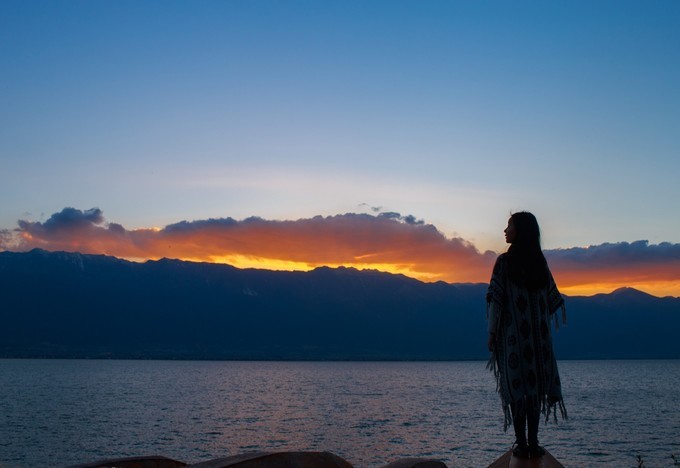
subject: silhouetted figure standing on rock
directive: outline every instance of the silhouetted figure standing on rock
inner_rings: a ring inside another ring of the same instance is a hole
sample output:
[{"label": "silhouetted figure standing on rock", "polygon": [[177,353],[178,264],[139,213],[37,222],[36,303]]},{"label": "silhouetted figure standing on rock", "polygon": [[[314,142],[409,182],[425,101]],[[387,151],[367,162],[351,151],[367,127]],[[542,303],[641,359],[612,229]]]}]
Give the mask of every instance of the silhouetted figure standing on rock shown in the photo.
[{"label": "silhouetted figure standing on rock", "polygon": [[559,325],[557,312],[562,310],[562,322],[566,320],[564,301],[556,286],[541,249],[539,228],[536,218],[529,212],[518,212],[511,215],[505,232],[506,242],[510,244],[508,251],[497,257],[487,295],[488,336],[488,345],[491,355],[488,366],[494,373],[504,412],[504,430],[513,424],[516,438],[513,453],[520,457],[540,457],[546,452],[538,443],[538,429],[541,412],[548,421],[551,412],[557,420],[557,408],[563,418],[567,417],[562,397],[561,384],[552,345],[551,324]]}]

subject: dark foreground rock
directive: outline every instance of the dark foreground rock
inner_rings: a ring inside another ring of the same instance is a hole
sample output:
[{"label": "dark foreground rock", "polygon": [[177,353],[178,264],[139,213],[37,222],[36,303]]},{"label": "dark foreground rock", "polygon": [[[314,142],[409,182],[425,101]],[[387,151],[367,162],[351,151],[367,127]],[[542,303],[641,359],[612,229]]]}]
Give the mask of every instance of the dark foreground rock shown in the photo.
[{"label": "dark foreground rock", "polygon": [[447,465],[442,462],[437,460],[418,458],[406,458],[387,464],[382,468],[447,468]]},{"label": "dark foreground rock", "polygon": [[278,452],[276,453],[260,453],[244,454],[202,462],[191,466],[193,468],[275,468],[352,468],[352,465],[345,460],[329,452]]},{"label": "dark foreground rock", "polygon": [[68,468],[154,468],[180,468],[188,466],[186,463],[178,461],[162,456],[144,456],[142,457],[134,457],[120,458],[101,460],[96,462],[74,465]]},{"label": "dark foreground rock", "polygon": [[[342,458],[329,452],[260,452],[241,454],[202,462],[195,464],[190,464],[160,456],[150,456],[112,459],[77,465],[70,468],[178,468],[182,467],[193,468],[353,468],[353,465]],[[395,461],[383,467],[385,468],[448,468],[442,461],[420,458],[408,458]]]}]

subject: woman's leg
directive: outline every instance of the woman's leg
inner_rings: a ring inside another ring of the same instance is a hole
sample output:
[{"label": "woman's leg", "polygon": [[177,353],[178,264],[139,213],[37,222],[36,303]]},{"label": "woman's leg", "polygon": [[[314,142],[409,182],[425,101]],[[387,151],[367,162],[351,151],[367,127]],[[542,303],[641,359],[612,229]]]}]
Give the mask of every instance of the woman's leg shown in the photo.
[{"label": "woman's leg", "polygon": [[540,404],[532,399],[526,399],[526,406],[528,429],[528,437],[529,453],[530,457],[539,457],[545,455],[545,450],[538,445],[538,430],[540,419]]},{"label": "woman's leg", "polygon": [[528,431],[528,444],[532,446],[538,446],[538,431],[540,419],[540,408],[537,402],[532,399],[528,398],[526,401],[526,408]]},{"label": "woman's leg", "polygon": [[516,442],[518,446],[527,446],[527,440],[525,431],[527,418],[526,405],[525,399],[521,399],[511,405],[511,409],[513,420],[513,425],[516,437]]}]

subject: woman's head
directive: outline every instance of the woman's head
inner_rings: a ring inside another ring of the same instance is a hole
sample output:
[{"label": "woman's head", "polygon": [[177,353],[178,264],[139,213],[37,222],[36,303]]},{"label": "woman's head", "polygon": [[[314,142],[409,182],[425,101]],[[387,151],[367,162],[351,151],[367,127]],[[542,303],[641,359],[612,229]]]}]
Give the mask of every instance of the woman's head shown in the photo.
[{"label": "woman's head", "polygon": [[540,229],[537,221],[534,215],[529,212],[523,211],[512,214],[508,222],[508,226],[505,231],[506,237],[506,242],[526,247],[536,247],[540,248]]},{"label": "woman's head", "polygon": [[505,233],[507,242],[511,244],[508,250],[509,274],[512,280],[531,289],[539,288],[548,283],[548,271],[546,262],[540,246],[540,230],[535,216],[528,212],[518,212],[511,215]]}]

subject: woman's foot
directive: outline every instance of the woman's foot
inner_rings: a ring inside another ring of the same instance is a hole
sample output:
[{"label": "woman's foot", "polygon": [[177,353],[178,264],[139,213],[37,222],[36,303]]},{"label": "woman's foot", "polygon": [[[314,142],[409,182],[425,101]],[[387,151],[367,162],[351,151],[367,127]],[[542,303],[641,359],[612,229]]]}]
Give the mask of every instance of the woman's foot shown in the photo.
[{"label": "woman's foot", "polygon": [[529,447],[524,443],[522,444],[516,444],[516,445],[512,450],[513,455],[519,458],[529,458],[530,456]]},{"label": "woman's foot", "polygon": [[537,444],[533,445],[529,445],[528,448],[528,452],[530,457],[533,458],[537,458],[542,456],[546,453],[545,449]]}]

